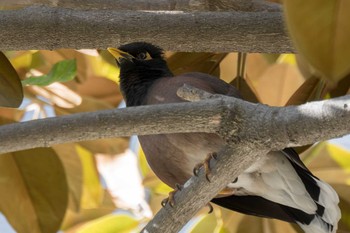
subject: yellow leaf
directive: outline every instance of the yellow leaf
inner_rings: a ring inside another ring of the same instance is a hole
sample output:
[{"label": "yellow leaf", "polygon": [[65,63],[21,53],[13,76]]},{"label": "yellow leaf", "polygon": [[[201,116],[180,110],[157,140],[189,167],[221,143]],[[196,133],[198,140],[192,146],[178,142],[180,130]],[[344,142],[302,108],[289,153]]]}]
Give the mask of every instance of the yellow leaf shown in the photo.
[{"label": "yellow leaf", "polygon": [[83,192],[81,200],[81,208],[87,209],[88,208],[94,208],[98,207],[101,203],[103,199],[103,191],[102,187],[100,183],[99,176],[95,163],[94,157],[89,151],[78,145],[76,145],[76,151],[79,156],[82,163],[83,175]]},{"label": "yellow leaf", "polygon": [[294,54],[281,54],[278,58],[276,62],[277,63],[282,64],[280,63],[284,63],[292,65],[296,65],[296,58]]},{"label": "yellow leaf", "polygon": [[225,53],[221,53],[217,54],[213,53],[198,53],[180,52],[176,52],[167,58],[167,62],[170,69],[174,74],[174,75],[178,75],[183,73],[194,72],[201,72],[213,75],[219,77],[220,71],[220,64],[227,54]]},{"label": "yellow leaf", "polygon": [[61,145],[57,145],[53,146],[53,148],[62,162],[66,173],[69,191],[69,208],[76,212],[80,210],[80,203],[82,195],[83,184],[82,165],[81,160],[75,148],[75,144],[63,144]]},{"label": "yellow leaf", "polygon": [[336,145],[328,143],[327,145],[327,149],[331,157],[344,169],[348,171],[350,171],[350,152]]},{"label": "yellow leaf", "polygon": [[350,72],[350,46],[348,46],[350,35],[350,20],[349,16],[350,6],[350,1],[346,0],[315,0],[311,1],[297,0],[284,0],[287,25],[293,41],[300,53],[318,70],[328,79],[337,82]]},{"label": "yellow leaf", "polygon": [[258,103],[259,101],[257,96],[255,93],[255,91],[251,85],[249,85],[249,79],[247,79],[247,80],[239,76],[240,77],[236,77],[230,84],[236,87],[244,100],[255,103]]},{"label": "yellow leaf", "polygon": [[30,232],[33,233],[53,233],[57,232],[61,224],[67,207],[68,195],[68,189],[64,170],[60,161],[56,154],[52,149],[44,148],[28,150],[0,155],[0,209],[10,223],[17,232],[22,233]]},{"label": "yellow leaf", "polygon": [[23,98],[23,91],[21,82],[19,77],[16,71],[11,64],[5,55],[1,52],[0,53],[0,106],[5,107],[11,107],[15,108],[19,107],[22,102]]},{"label": "yellow leaf", "polygon": [[205,214],[200,216],[200,220],[193,226],[190,232],[193,233],[211,232],[215,232],[215,230],[217,226],[217,219],[215,214]]},{"label": "yellow leaf", "polygon": [[247,215],[245,216],[244,216],[240,223],[238,225],[237,232],[241,232],[258,233],[263,233],[262,229],[263,219],[252,216]]},{"label": "yellow leaf", "polygon": [[16,70],[23,68],[28,68],[30,67],[32,63],[33,55],[36,51],[27,50],[29,51],[25,51],[7,52],[6,54],[9,58],[11,62],[11,63]]},{"label": "yellow leaf", "polygon": [[65,233],[71,233],[69,232],[75,233],[75,230],[84,223],[106,215],[110,214],[116,210],[116,207],[113,202],[113,198],[111,196],[108,191],[104,190],[104,196],[101,205],[96,208],[90,209],[80,209],[79,212],[73,211],[71,209],[67,209],[67,211],[63,222],[61,226],[61,229],[65,231]]},{"label": "yellow leaf", "polygon": [[260,101],[263,103],[274,106],[283,106],[304,81],[304,80],[299,72],[296,67],[288,64],[283,63],[281,64],[275,64],[268,67],[262,75],[254,81],[253,86],[256,91]]},{"label": "yellow leaf", "polygon": [[111,215],[105,216],[95,220],[89,222],[85,224],[76,231],[74,232],[77,233],[125,233],[136,232],[139,222],[135,219],[128,215],[123,215],[121,214],[115,215]]},{"label": "yellow leaf", "polygon": [[139,163],[141,173],[143,177],[147,176],[151,170],[149,166],[144,153],[141,147],[140,147],[138,151]]}]

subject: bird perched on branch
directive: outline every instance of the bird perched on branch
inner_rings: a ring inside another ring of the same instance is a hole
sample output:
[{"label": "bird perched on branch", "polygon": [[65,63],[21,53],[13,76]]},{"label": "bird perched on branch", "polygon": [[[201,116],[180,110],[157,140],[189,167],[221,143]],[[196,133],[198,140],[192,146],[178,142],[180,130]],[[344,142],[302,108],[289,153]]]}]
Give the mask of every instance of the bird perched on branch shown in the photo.
[{"label": "bird perched on branch", "polygon": [[[320,180],[311,173],[302,162],[297,154],[293,149],[287,148],[282,151],[270,152],[232,181],[218,197],[211,200],[216,204],[245,214],[278,219],[289,222],[296,223],[307,233],[336,233],[337,224],[340,218],[340,211],[338,207],[339,198],[334,190],[327,184]],[[239,93],[234,87],[219,79],[210,75],[202,73],[189,73],[177,76],[173,76],[164,59],[162,49],[149,43],[137,42],[121,46],[117,49],[109,48],[109,52],[115,57],[117,64],[120,68],[120,87],[126,101],[127,106],[135,106],[183,102],[185,101],[177,96],[177,90],[185,84],[201,89],[207,92],[231,96],[239,98]],[[151,168],[160,179],[171,187],[176,188],[176,184],[183,184],[192,176],[193,168],[204,161],[208,155],[217,152],[224,146],[225,142],[216,134],[204,133],[179,133],[177,134],[167,134],[139,136],[139,140]]]}]

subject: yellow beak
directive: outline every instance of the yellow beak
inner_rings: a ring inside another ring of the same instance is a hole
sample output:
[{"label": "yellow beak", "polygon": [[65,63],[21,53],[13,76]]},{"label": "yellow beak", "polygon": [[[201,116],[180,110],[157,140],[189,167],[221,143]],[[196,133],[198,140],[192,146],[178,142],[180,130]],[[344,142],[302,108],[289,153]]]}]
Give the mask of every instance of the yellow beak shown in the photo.
[{"label": "yellow beak", "polygon": [[115,48],[110,47],[108,48],[107,49],[120,64],[120,59],[124,58],[125,59],[132,61],[132,60],[134,57],[128,53]]}]

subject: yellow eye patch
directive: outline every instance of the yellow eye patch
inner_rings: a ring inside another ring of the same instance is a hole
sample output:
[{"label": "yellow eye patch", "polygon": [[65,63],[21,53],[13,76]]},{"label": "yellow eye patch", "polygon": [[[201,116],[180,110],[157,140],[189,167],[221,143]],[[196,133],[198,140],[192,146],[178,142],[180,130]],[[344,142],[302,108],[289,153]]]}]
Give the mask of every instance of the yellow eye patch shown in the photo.
[{"label": "yellow eye patch", "polygon": [[138,58],[136,59],[143,60],[151,60],[152,59],[151,55],[147,52],[141,52],[143,53],[139,53],[136,57]]}]

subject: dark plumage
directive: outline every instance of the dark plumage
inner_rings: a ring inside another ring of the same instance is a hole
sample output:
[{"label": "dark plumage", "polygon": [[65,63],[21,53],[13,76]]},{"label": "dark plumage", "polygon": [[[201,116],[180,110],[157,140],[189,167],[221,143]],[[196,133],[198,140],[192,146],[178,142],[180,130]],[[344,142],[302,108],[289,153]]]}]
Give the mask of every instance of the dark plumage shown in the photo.
[{"label": "dark plumage", "polygon": [[[227,185],[224,197],[216,198],[211,201],[217,204],[242,213],[263,217],[274,218],[290,222],[298,223],[303,230],[308,233],[332,233],[336,231],[338,221],[340,217],[340,211],[337,205],[339,201],[337,194],[329,185],[321,181],[311,174],[294,150],[288,148],[282,151],[271,152],[250,167],[233,182]],[[120,68],[120,86],[128,107],[132,106],[184,102],[176,93],[177,89],[185,83],[204,90],[208,92],[237,97],[239,98],[239,93],[234,87],[215,77],[201,73],[189,73],[173,77],[163,57],[163,51],[158,47],[142,41],[121,46],[119,49],[108,49],[115,57]],[[223,140],[215,134],[201,133],[180,133],[178,134],[170,134],[139,136],[141,145],[151,168],[162,181],[174,188],[176,183],[182,184],[192,176],[192,171],[195,165],[203,161],[209,153],[216,152],[224,145]]]}]

